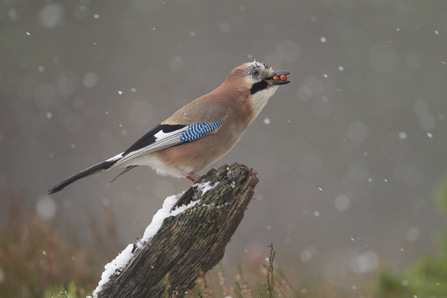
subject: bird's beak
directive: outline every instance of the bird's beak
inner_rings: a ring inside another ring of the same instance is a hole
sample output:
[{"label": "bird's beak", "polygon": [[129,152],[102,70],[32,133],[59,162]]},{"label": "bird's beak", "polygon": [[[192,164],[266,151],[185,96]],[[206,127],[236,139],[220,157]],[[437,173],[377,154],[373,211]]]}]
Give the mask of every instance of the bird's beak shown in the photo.
[{"label": "bird's beak", "polygon": [[287,75],[291,74],[291,72],[282,70],[276,70],[272,75],[265,78],[266,81],[269,82],[270,85],[284,85],[290,83],[290,82],[288,79]]}]

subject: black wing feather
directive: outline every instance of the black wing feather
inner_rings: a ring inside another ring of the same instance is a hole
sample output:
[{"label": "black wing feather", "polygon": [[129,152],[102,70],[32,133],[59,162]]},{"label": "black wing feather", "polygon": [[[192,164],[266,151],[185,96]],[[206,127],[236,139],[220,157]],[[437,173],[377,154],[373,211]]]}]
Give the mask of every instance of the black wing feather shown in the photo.
[{"label": "black wing feather", "polygon": [[155,143],[156,139],[155,134],[156,134],[161,131],[165,132],[163,133],[168,133],[182,128],[186,126],[187,125],[175,125],[163,124],[159,124],[150,131],[143,136],[127,149],[123,154],[123,156],[124,156],[133,151],[135,151],[145,147],[151,144]]}]

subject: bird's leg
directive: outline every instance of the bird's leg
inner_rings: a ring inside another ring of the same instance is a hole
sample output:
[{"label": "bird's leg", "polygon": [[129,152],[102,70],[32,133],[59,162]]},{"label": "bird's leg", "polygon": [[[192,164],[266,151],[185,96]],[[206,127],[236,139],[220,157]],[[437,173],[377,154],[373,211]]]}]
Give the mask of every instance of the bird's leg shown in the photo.
[{"label": "bird's leg", "polygon": [[[188,189],[191,188],[193,188],[194,193],[197,188],[197,186],[193,187],[193,186],[197,180],[201,177],[200,175],[196,174],[193,172],[186,173],[186,171],[185,171],[182,173],[186,176],[184,177],[188,179],[192,182]],[[171,211],[175,209],[177,207],[179,207],[180,202],[182,198],[181,196],[173,206],[171,210]]]},{"label": "bird's leg", "polygon": [[193,182],[194,184],[201,176],[196,174],[192,172],[191,172],[187,174],[186,178]]}]

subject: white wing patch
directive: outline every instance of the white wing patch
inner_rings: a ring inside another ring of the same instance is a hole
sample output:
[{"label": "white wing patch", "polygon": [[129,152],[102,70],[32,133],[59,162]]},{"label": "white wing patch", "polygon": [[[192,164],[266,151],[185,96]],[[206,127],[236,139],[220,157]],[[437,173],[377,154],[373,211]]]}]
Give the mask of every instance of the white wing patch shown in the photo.
[{"label": "white wing patch", "polygon": [[113,161],[121,159],[124,152],[123,152],[119,154],[106,160],[107,161]]}]

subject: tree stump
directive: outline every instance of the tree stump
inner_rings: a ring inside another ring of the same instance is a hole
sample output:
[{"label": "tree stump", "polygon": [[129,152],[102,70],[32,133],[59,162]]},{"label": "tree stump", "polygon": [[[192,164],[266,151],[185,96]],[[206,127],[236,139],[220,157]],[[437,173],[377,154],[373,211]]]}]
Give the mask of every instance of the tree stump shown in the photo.
[{"label": "tree stump", "polygon": [[[226,245],[230,240],[242,219],[249,203],[253,196],[255,187],[257,183],[256,172],[246,166],[235,163],[230,165],[224,165],[217,170],[213,169],[203,176],[181,196],[171,209],[171,214],[163,220],[162,225],[152,237],[146,241],[129,247],[130,259],[120,272],[115,272],[101,287],[101,281],[94,293],[94,297],[167,297],[183,297],[186,291],[190,290],[195,286],[196,280],[216,265],[223,258]],[[185,205],[191,207],[176,215],[172,215],[172,210]]]}]

